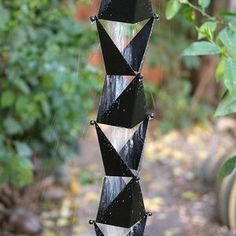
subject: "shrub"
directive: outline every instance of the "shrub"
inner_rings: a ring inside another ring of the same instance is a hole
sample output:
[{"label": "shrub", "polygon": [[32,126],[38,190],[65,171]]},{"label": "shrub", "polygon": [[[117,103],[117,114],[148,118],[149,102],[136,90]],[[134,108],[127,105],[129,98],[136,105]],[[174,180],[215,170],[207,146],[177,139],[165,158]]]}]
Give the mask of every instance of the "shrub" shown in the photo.
[{"label": "shrub", "polygon": [[50,163],[58,162],[71,155],[75,149],[79,135],[93,106],[92,96],[99,90],[100,83],[97,79],[99,72],[87,64],[86,57],[88,51],[95,41],[95,32],[91,32],[91,27],[86,27],[85,23],[75,21],[72,16],[71,6],[66,4],[66,1],[58,0],[43,0],[39,1],[23,0],[1,0],[0,5],[0,108],[0,183],[7,182],[20,186],[31,183],[33,179],[33,171],[32,156],[43,158]]}]

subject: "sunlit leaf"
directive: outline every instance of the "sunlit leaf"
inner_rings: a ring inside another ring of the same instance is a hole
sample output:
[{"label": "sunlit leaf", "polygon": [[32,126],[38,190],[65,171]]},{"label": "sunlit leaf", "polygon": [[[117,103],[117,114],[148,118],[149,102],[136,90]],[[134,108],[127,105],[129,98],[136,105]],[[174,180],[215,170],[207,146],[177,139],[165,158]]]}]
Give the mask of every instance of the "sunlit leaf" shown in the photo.
[{"label": "sunlit leaf", "polygon": [[209,55],[215,55],[220,53],[221,52],[221,48],[217,45],[216,44],[205,41],[200,41],[202,42],[195,42],[193,43],[187,48],[182,52],[182,56],[192,56]]},{"label": "sunlit leaf", "polygon": [[236,113],[236,96],[230,96],[230,94],[226,94],[228,95],[225,95],[223,99],[218,106],[216,112],[215,111],[215,116],[223,116],[231,114]]},{"label": "sunlit leaf", "polygon": [[187,6],[186,5],[183,9],[183,15],[184,17],[188,22],[189,23],[193,25],[195,22],[196,16],[195,12],[191,7]]},{"label": "sunlit leaf", "polygon": [[22,142],[16,141],[15,143],[17,152],[19,156],[24,157],[31,157],[32,153],[32,152],[31,148],[26,144],[28,143],[24,143]]},{"label": "sunlit leaf", "polygon": [[9,11],[5,8],[1,7],[0,8],[0,29],[5,29],[6,27],[7,22],[9,21],[10,15]]},{"label": "sunlit leaf", "polygon": [[15,96],[13,92],[9,90],[6,91],[5,90],[2,94],[1,99],[1,106],[4,107],[10,107],[13,103],[15,99]]},{"label": "sunlit leaf", "polygon": [[231,158],[224,163],[220,169],[218,175],[219,180],[222,181],[224,178],[228,176],[235,170],[236,166],[236,156],[235,156]]},{"label": "sunlit leaf", "polygon": [[219,38],[222,42],[226,48],[228,53],[233,57],[236,57],[236,49],[235,45],[236,41],[236,33],[231,30],[227,27],[228,28],[224,28],[219,34]]},{"label": "sunlit leaf", "polygon": [[218,64],[216,70],[216,78],[217,80],[221,80],[222,79],[224,75],[225,68],[224,64],[225,66],[225,58],[222,58]]},{"label": "sunlit leaf", "polygon": [[17,121],[13,118],[11,117],[9,117],[5,119],[3,123],[3,125],[5,129],[6,133],[11,135],[20,133],[22,132],[22,128],[18,121]]},{"label": "sunlit leaf", "polygon": [[198,4],[204,9],[208,7],[210,5],[211,1],[212,0],[198,0]]},{"label": "sunlit leaf", "polygon": [[225,59],[224,70],[224,77],[223,77],[226,88],[229,90],[230,94],[236,95],[236,59],[234,59],[230,57],[229,57]]},{"label": "sunlit leaf", "polygon": [[198,28],[197,27],[198,35],[198,39],[201,39],[206,38],[210,40],[212,40],[214,36],[214,31],[215,33],[216,27],[217,25],[215,21],[208,21],[204,23]]},{"label": "sunlit leaf", "polygon": [[181,7],[181,5],[179,1],[180,0],[169,0],[166,7],[166,11],[165,14],[167,19],[169,20],[171,19],[177,14]]}]

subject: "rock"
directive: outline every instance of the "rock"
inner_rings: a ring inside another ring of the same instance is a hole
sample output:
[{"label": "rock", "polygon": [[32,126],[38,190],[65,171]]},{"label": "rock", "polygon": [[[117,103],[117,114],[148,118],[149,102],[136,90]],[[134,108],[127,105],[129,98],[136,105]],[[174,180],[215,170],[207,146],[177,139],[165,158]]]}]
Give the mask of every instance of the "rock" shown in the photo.
[{"label": "rock", "polygon": [[43,193],[43,199],[49,200],[52,201],[58,201],[64,198],[65,196],[65,191],[62,187],[52,186]]},{"label": "rock", "polygon": [[71,179],[71,176],[69,167],[67,165],[63,165],[59,167],[56,171],[54,175],[56,183],[65,187],[68,187],[70,183]]},{"label": "rock", "polygon": [[17,234],[32,235],[37,235],[41,233],[43,229],[39,219],[37,216],[28,210],[22,207],[19,207],[19,206],[12,209],[9,214],[9,223],[13,232]]},{"label": "rock", "polygon": [[220,118],[217,120],[216,127],[218,131],[223,132],[227,132],[231,130],[235,131],[236,129],[236,120],[232,118],[228,117],[223,117],[221,118]]}]

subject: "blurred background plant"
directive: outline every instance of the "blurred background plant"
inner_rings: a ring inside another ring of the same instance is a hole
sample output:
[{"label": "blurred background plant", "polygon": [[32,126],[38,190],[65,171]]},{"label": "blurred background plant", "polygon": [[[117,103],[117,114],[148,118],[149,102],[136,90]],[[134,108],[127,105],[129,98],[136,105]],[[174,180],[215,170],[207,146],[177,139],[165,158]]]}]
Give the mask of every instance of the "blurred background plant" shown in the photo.
[{"label": "blurred background plant", "polygon": [[[182,52],[182,56],[189,58],[189,56],[196,56],[217,55],[217,57],[212,57],[211,59],[215,65],[214,76],[217,81],[222,81],[224,88],[220,91],[222,94],[219,104],[215,113],[216,116],[222,116],[231,115],[236,113],[236,49],[235,45],[236,41],[236,13],[234,12],[227,11],[227,9],[235,7],[235,2],[233,5],[233,1],[226,1],[222,7],[222,3],[217,3],[217,1],[205,0],[192,1],[186,0],[168,0],[166,8],[166,18],[170,20],[175,17],[181,9],[186,21],[194,26],[197,34],[197,39],[201,41],[194,42]],[[225,176],[230,175],[236,166],[235,158],[233,157],[227,161],[223,167],[223,172],[224,174],[220,173],[221,179]],[[186,11],[189,13],[186,15]]]},{"label": "blurred background plant", "polygon": [[76,149],[78,140],[84,129],[83,124],[87,123],[88,116],[94,107],[93,98],[101,88],[100,70],[87,64],[87,55],[89,50],[95,43],[96,35],[86,23],[76,21],[73,17],[73,5],[64,1],[55,0],[31,1],[26,0],[22,1],[14,0],[15,1],[2,0],[0,7],[0,34],[1,40],[0,47],[1,55],[0,72],[1,80],[0,87],[1,93],[0,104],[0,179],[1,183],[7,182],[19,186],[23,186],[32,182],[34,167],[32,163],[34,158],[43,158],[47,163],[47,167],[51,167],[65,158],[71,156]]},{"label": "blurred background plant", "polygon": [[[198,86],[198,77],[197,73],[201,68],[201,60],[196,57],[184,58],[179,54],[188,46],[195,35],[193,26],[187,22],[183,13],[177,15],[174,21],[169,21],[162,17],[157,27],[154,28],[149,49],[149,55],[143,72],[150,71],[152,72],[154,67],[159,69],[159,73],[146,73],[146,77],[144,72],[144,79],[147,78],[146,91],[146,95],[148,99],[149,107],[158,111],[158,118],[162,118],[160,124],[161,131],[166,132],[176,128],[179,129],[191,127],[196,122],[200,123],[206,121],[212,113],[215,102],[215,98],[202,97],[197,105],[193,107],[191,102],[195,99],[194,96]],[[166,1],[161,6],[161,13],[166,9]]]}]

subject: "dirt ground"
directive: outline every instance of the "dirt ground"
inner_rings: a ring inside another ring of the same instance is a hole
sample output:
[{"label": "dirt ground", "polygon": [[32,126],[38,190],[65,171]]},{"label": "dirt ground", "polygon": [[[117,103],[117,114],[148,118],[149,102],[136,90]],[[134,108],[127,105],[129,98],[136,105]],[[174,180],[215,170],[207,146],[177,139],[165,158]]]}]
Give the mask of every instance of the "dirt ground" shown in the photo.
[{"label": "dirt ground", "polygon": [[[158,130],[158,125],[154,120],[149,128],[145,147],[144,156],[141,174],[141,183],[146,209],[154,214],[148,218],[145,235],[152,236],[235,236],[236,232],[230,232],[226,226],[222,226],[218,221],[216,212],[217,207],[216,198],[213,186],[207,186],[200,181],[199,176],[200,175],[199,168],[204,160],[210,155],[224,155],[232,144],[232,137],[226,132],[226,128],[210,124],[202,126],[198,125],[188,130],[182,131],[173,131],[165,135],[161,135]],[[66,235],[73,236],[90,236],[95,235],[93,227],[88,224],[88,220],[96,217],[102,183],[102,179],[104,174],[100,152],[94,126],[88,129],[87,135],[80,144],[80,156],[69,164],[70,171],[74,177],[70,181],[70,186],[68,192],[61,203],[58,209],[43,211],[42,216],[43,222],[46,229],[42,235],[45,236],[51,236],[55,235],[62,236]],[[59,213],[60,217],[55,222],[51,219]],[[78,185],[78,178],[80,181]]]}]

